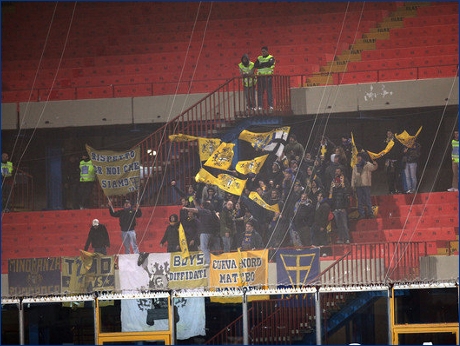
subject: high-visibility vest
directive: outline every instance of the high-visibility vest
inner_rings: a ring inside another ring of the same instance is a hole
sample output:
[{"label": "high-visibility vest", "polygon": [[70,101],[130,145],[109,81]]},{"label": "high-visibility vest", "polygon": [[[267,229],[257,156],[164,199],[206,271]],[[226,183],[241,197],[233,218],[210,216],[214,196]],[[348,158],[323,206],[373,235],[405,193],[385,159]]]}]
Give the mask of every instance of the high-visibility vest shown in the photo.
[{"label": "high-visibility vest", "polygon": [[90,182],[95,181],[95,170],[93,165],[91,161],[86,161],[82,160],[79,165],[80,169],[80,182]]},{"label": "high-visibility vest", "polygon": [[13,173],[13,166],[12,162],[8,161],[5,163],[2,162],[1,167],[2,173],[2,177],[11,177]]},{"label": "high-visibility vest", "polygon": [[[273,63],[273,65],[269,67],[258,68],[258,75],[272,75],[274,72],[275,63]],[[274,59],[275,58],[271,55],[269,55],[265,57],[263,56],[259,56],[258,59],[259,63],[264,63],[269,62],[270,59]]]},{"label": "high-visibility vest", "polygon": [[459,163],[459,141],[457,140],[452,140],[452,161],[456,163]]},{"label": "high-visibility vest", "polygon": [[[254,68],[254,64],[253,62],[249,62],[249,66],[245,66],[241,61],[238,65],[241,73],[250,75]],[[255,85],[257,81],[255,76],[249,76],[247,77],[243,77],[243,85],[246,87],[251,87]]]}]

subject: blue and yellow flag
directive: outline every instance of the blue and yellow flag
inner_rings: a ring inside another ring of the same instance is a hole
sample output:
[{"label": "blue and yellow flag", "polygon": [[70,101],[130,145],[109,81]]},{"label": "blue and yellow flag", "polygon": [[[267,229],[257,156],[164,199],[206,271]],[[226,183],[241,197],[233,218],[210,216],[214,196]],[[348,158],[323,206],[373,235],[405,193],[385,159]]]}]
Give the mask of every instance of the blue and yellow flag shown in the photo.
[{"label": "blue and yellow flag", "polygon": [[255,158],[251,160],[244,161],[240,161],[237,163],[235,168],[238,173],[245,174],[245,175],[251,173],[257,174],[260,170],[264,164],[266,160],[269,155],[268,154],[266,155],[260,156]]},{"label": "blue and yellow flag", "polygon": [[223,170],[227,170],[230,168],[234,154],[233,149],[235,145],[234,143],[228,143],[222,142],[219,146],[211,155],[204,164],[206,166]]},{"label": "blue and yellow flag", "polygon": [[190,255],[188,248],[188,245],[184,229],[181,223],[180,222],[178,232],[179,230],[179,236],[180,246],[182,258],[188,258]]},{"label": "blue and yellow flag", "polygon": [[215,185],[224,191],[228,192],[235,195],[240,196],[242,193],[246,184],[246,180],[243,180],[227,174],[220,174],[216,177],[209,173],[204,169],[202,167],[195,177],[195,182],[202,182],[208,184]]}]

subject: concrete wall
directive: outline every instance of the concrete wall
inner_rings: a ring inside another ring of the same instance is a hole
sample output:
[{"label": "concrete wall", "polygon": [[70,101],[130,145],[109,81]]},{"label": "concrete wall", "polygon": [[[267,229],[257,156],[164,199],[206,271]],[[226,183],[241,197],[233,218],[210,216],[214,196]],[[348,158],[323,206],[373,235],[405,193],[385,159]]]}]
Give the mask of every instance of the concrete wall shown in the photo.
[{"label": "concrete wall", "polygon": [[[203,98],[207,94],[191,94],[189,95],[176,95],[127,98],[37,102],[19,104],[19,119],[16,104],[2,104],[2,130],[16,130],[20,124],[20,129],[72,127],[112,125],[133,123],[137,124],[164,123],[173,118]],[[291,94],[292,109],[295,115],[309,115],[363,111],[399,109],[451,105],[458,105],[458,79],[453,78],[408,81],[347,85],[322,87],[294,88]]]}]

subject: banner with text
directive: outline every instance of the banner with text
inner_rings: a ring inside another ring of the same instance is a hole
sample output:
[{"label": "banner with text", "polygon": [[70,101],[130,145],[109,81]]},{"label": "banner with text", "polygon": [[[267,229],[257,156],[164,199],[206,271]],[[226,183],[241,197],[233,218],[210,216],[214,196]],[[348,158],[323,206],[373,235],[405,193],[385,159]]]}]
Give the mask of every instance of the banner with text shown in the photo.
[{"label": "banner with text", "polygon": [[61,257],[50,257],[48,258],[37,258],[15,259],[8,259],[8,288],[10,296],[25,296],[48,295],[60,294],[61,290]]},{"label": "banner with text", "polygon": [[210,275],[210,288],[217,291],[232,288],[247,286],[251,286],[261,288],[266,287],[268,280],[268,250],[259,250],[255,251],[241,251],[216,255],[211,254]]},{"label": "banner with text", "polygon": [[204,267],[204,256],[202,252],[190,252],[189,257],[185,258],[180,252],[171,253],[170,269],[168,287],[170,289],[183,289],[207,287],[208,281],[207,268]]},{"label": "banner with text", "polygon": [[86,144],[86,149],[94,167],[96,175],[102,189],[107,197],[114,196],[120,196],[128,194],[138,190],[140,179],[140,146],[127,151],[119,152],[103,150],[95,150]]},{"label": "banner with text", "polygon": [[87,256],[82,253],[82,257],[62,257],[62,293],[91,293],[95,291],[109,291],[115,289],[115,277],[114,270],[115,256],[103,256],[97,255],[91,256]]}]

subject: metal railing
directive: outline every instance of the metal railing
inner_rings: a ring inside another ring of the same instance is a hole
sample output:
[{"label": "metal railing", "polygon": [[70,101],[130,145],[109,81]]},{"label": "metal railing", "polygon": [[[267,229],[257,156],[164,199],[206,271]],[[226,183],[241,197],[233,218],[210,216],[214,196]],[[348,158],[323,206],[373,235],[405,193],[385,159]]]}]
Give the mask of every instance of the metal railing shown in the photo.
[{"label": "metal railing", "polygon": [[2,179],[2,208],[3,212],[14,211],[27,211],[34,210],[34,181],[33,176],[17,168],[14,168],[14,173],[12,177]]},{"label": "metal railing", "polygon": [[[247,109],[241,77],[232,78],[167,123],[162,127],[139,143],[141,155],[141,185],[138,197],[140,204],[145,206],[158,205],[171,205],[179,202],[169,185],[172,180],[176,180],[179,187],[185,191],[187,184],[192,184],[201,164],[198,153],[198,141],[180,142],[171,142],[168,136],[180,134],[199,137],[218,138],[232,126],[237,118],[256,115],[275,116],[291,115],[290,77],[273,75],[273,88],[274,108],[272,112]],[[97,205],[105,205],[107,200],[103,193],[102,189],[98,186],[96,195]],[[117,198],[113,198],[117,204]]]},{"label": "metal railing", "polygon": [[[309,283],[314,286],[330,286],[378,284],[383,284],[400,280],[417,279],[420,266],[419,257],[427,255],[427,244],[423,242],[395,243],[375,243],[336,245],[331,246],[332,254],[328,259],[332,258],[334,262]],[[315,302],[313,294],[293,294],[286,298],[280,298],[250,302],[251,307],[248,311],[249,334],[253,344],[290,344],[294,338],[310,332],[315,328]],[[242,317],[241,315],[205,343],[210,344],[227,344],[242,341],[243,332]],[[324,313],[323,318],[340,309],[346,302],[343,294],[324,292],[320,298],[321,309]]]}]

